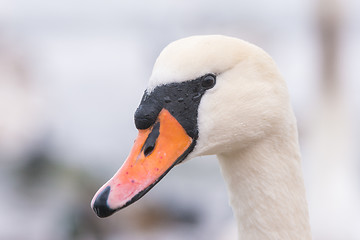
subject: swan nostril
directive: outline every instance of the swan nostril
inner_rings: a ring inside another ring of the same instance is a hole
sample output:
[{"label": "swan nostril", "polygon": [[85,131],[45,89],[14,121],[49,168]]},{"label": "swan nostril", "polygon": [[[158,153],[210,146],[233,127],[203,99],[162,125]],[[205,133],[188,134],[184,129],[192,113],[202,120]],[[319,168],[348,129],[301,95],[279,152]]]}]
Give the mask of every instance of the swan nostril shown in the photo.
[{"label": "swan nostril", "polygon": [[160,122],[157,122],[154,126],[152,130],[148,136],[148,137],[145,142],[143,146],[144,154],[146,157],[152,153],[155,147],[156,142],[159,135]]},{"label": "swan nostril", "polygon": [[147,147],[144,151],[144,155],[146,156],[150,155],[150,153],[154,150],[154,146],[147,146]]}]

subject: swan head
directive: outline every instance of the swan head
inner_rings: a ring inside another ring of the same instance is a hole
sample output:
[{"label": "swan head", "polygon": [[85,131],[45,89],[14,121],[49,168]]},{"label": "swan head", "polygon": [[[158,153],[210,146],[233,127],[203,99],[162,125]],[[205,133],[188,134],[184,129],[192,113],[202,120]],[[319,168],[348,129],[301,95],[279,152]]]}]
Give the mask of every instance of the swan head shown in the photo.
[{"label": "swan head", "polygon": [[195,36],[181,39],[170,44],[162,51],[155,63],[149,83],[138,108],[135,113],[135,124],[139,132],[128,158],[118,171],[95,195],[92,201],[92,207],[99,217],[105,217],[136,201],[155,185],[171,168],[183,161],[197,156],[223,153],[249,147],[261,139],[273,134],[285,124],[288,110],[287,106],[288,100],[286,86],[271,58],[261,49],[247,42],[234,38],[216,35],[210,36]]}]

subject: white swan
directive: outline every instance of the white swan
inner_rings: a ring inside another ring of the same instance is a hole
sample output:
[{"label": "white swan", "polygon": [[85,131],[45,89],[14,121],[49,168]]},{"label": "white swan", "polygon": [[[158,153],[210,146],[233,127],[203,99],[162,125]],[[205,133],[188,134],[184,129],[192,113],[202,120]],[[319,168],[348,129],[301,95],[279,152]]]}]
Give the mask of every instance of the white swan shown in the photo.
[{"label": "white swan", "polygon": [[214,154],[218,156],[222,172],[227,184],[231,203],[237,222],[239,239],[311,239],[298,144],[296,122],[290,104],[286,85],[271,58],[262,49],[236,38],[214,35],[212,36],[195,36],[173,42],[164,49],[156,61],[148,87],[135,114],[135,123],[139,131],[139,135],[128,158],[120,169],[95,195],[91,205],[99,217],[106,217],[137,200],[159,181],[173,166],[182,161],[197,156]]}]

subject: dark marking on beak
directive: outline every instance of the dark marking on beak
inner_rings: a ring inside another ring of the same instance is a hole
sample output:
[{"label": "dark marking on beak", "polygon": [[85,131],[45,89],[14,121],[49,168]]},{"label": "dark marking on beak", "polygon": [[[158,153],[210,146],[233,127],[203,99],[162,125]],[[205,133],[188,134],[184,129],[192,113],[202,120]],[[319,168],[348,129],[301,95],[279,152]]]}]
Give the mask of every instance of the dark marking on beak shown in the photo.
[{"label": "dark marking on beak", "polygon": [[109,216],[113,214],[116,210],[112,209],[108,206],[107,201],[110,191],[110,186],[107,186],[97,197],[93,205],[93,209],[97,215],[98,216],[101,218],[104,218]]},{"label": "dark marking on beak", "polygon": [[156,141],[159,136],[160,122],[156,122],[151,132],[146,140],[142,149],[144,151],[144,155],[147,156],[151,154],[155,147]]}]

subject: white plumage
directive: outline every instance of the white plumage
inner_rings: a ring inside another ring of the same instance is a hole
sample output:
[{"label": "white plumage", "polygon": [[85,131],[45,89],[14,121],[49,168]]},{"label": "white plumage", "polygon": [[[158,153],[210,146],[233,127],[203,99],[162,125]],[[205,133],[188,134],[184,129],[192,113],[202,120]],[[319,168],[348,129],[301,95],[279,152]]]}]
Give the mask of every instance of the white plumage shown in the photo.
[{"label": "white plumage", "polygon": [[217,82],[214,88],[209,90],[202,98],[198,111],[198,119],[199,137],[195,148],[187,159],[197,156],[214,154],[218,156],[222,172],[227,184],[231,203],[237,222],[239,239],[311,239],[308,213],[302,174],[296,123],[290,103],[286,85],[273,61],[262,49],[236,38],[217,36],[196,36],[182,39],[172,43],[165,48],[156,61],[148,87],[149,92],[157,86],[173,82],[179,82],[198,77],[210,72],[217,74]]}]

